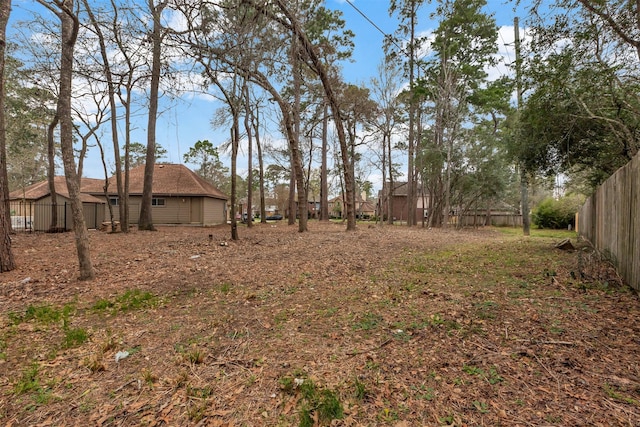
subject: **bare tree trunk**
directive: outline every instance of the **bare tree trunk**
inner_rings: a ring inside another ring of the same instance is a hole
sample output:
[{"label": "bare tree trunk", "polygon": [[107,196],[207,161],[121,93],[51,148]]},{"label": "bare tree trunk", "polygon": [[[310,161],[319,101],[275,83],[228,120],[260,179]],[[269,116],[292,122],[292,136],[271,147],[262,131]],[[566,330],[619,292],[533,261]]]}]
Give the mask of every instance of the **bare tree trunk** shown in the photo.
[{"label": "bare tree trunk", "polygon": [[239,240],[237,228],[236,210],[237,190],[237,159],[239,140],[239,126],[237,113],[237,109],[233,109],[233,124],[231,130],[232,157],[231,160],[231,198],[230,202],[231,226],[231,240]]},{"label": "bare tree trunk", "polygon": [[328,164],[327,160],[328,145],[329,107],[325,97],[323,101],[323,111],[322,134],[322,153],[321,168],[320,209],[321,207],[320,216],[320,221],[329,221],[328,196]]},{"label": "bare tree trunk", "polygon": [[293,157],[290,153],[290,178],[289,185],[288,208],[288,225],[294,225],[296,221],[297,212],[295,194],[296,196],[296,177]]},{"label": "bare tree trunk", "polygon": [[[125,213],[126,205],[124,199],[122,169],[118,133],[117,105],[115,98],[115,87],[109,58],[102,29],[98,23],[89,4],[88,0],[83,0],[84,5],[98,38],[101,56],[104,66],[104,71],[108,93],[110,110],[111,133],[113,144],[116,183],[118,198],[119,216],[122,232],[128,232],[128,219]],[[112,207],[107,192],[107,188],[105,188],[105,196],[109,209],[113,232],[114,227]],[[104,154],[101,146],[102,159],[105,172],[105,182],[108,183],[106,166],[104,164]]]},{"label": "bare tree trunk", "polygon": [[7,169],[6,142],[5,113],[5,90],[4,77],[5,61],[6,39],[6,28],[10,13],[11,7],[11,0],[4,0],[0,2],[0,231],[0,273],[13,270],[16,266],[11,245],[11,237],[10,239],[11,227],[8,180]]},{"label": "bare tree trunk", "polygon": [[252,133],[252,129],[250,121],[250,114],[251,107],[248,86],[246,79],[243,80],[245,103],[245,116],[244,120],[245,130],[247,134],[247,138],[248,150],[247,149],[248,165],[247,190],[247,220],[246,218],[248,229],[253,226],[253,205],[252,201],[253,191],[253,174],[252,161],[253,163],[252,154],[253,144]]},{"label": "bare tree trunk", "polygon": [[54,131],[59,122],[59,115],[56,113],[48,127],[47,132],[47,147],[48,161],[47,176],[51,202],[51,222],[49,228],[49,232],[55,232],[58,227],[57,192],[55,186],[55,144]]},{"label": "bare tree trunk", "polygon": [[415,34],[416,12],[414,7],[410,20],[409,62],[409,89],[410,93],[409,106],[409,124],[408,147],[407,195],[407,226],[411,227],[416,224],[415,211],[415,205],[412,205],[416,194],[415,165],[416,135],[415,137],[416,111],[416,102],[414,93],[415,69]]},{"label": "bare tree trunk", "polygon": [[[344,177],[347,194],[347,204],[354,200],[351,196],[354,178],[349,172],[349,151],[343,123],[340,113],[339,103],[334,93],[328,72],[318,56],[313,46],[298,21],[293,15],[283,0],[275,0],[275,4],[287,20],[285,20],[273,14],[268,8],[251,0],[243,0],[264,15],[278,22],[290,30],[300,43],[300,52],[307,58],[308,64],[313,71],[317,73],[322,83],[324,91],[332,111],[336,130],[340,143],[342,160],[345,167]],[[296,177],[296,181],[299,187],[303,189],[302,163],[298,161],[300,157],[298,145],[291,147],[296,169],[296,175],[301,175]],[[352,231],[356,229],[355,211],[354,206],[348,206],[347,230]],[[303,210],[306,217],[307,206],[306,193],[298,192],[298,202]],[[307,227],[306,218],[300,218],[299,231],[306,231]]]},{"label": "bare tree trunk", "polygon": [[259,170],[259,182],[260,204],[260,219],[261,223],[266,223],[266,206],[264,174],[264,162],[261,143],[260,141],[259,122],[259,111],[256,107],[256,114],[252,118],[253,123],[257,149],[258,154]]},{"label": "bare tree trunk", "polygon": [[154,174],[156,147],[156,129],[158,106],[159,88],[161,68],[161,47],[162,39],[160,18],[163,10],[168,3],[163,2],[155,6],[153,0],[147,0],[153,19],[152,48],[152,61],[149,108],[147,136],[146,158],[144,176],[143,190],[138,228],[142,230],[156,231],[153,223],[152,212],[153,174]]},{"label": "bare tree trunk", "polygon": [[73,12],[73,0],[65,0],[60,7],[59,16],[61,20],[62,36],[62,45],[59,96],[57,106],[57,113],[60,119],[60,126],[61,148],[67,187],[70,199],[76,245],[80,271],[80,280],[90,280],[94,278],[95,274],[91,260],[88,235],[80,199],[79,179],[77,174],[73,148],[73,136],[74,128],[71,113],[71,106],[73,63],[74,47],[78,32],[79,24],[77,18]]},{"label": "bare tree trunk", "polygon": [[[295,224],[296,213],[299,217],[299,223],[301,231],[306,230],[307,212],[308,207],[306,202],[307,196],[306,190],[304,184],[304,177],[302,173],[302,168],[298,171],[295,164],[297,160],[292,152],[291,155],[291,169],[292,171],[290,185],[290,211],[292,214],[289,219],[289,225]],[[297,39],[293,37],[290,52],[290,59],[292,68],[294,100],[293,107],[293,138],[296,140],[295,147],[300,147],[301,97],[301,73],[299,55],[299,45]],[[297,191],[297,211],[296,208],[296,189]]]},{"label": "bare tree trunk", "polygon": [[389,185],[387,195],[388,203],[387,208],[387,214],[388,216],[387,221],[390,226],[394,224],[393,212],[394,194],[394,179],[393,175],[392,152],[392,148],[391,135],[387,133],[387,146],[389,162],[388,169],[389,167]]}]

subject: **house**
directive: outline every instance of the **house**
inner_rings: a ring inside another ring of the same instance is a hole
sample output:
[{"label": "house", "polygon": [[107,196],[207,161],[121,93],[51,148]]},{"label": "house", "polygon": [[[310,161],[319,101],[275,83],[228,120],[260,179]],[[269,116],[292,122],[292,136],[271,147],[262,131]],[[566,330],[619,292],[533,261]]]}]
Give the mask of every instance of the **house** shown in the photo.
[{"label": "house", "polygon": [[[226,203],[228,198],[219,190],[182,164],[156,164],[154,168],[152,204],[152,216],[154,224],[214,225],[226,223],[227,213]],[[145,166],[141,165],[131,170],[129,174],[129,207],[130,223],[137,223],[139,219],[140,207],[142,198]],[[116,207],[118,203],[115,177],[110,177],[109,182],[110,205]],[[116,221],[119,215],[117,207],[113,211]]]},{"label": "house", "polygon": [[[407,221],[409,209],[408,188],[407,182],[393,182],[393,196],[391,201],[392,209],[392,213],[394,221]],[[426,218],[428,213],[427,209],[429,196],[421,194],[421,188],[417,188],[418,197],[416,205],[413,209],[417,212],[415,217],[418,222],[422,221],[422,218]],[[388,181],[379,192],[377,204],[377,211],[386,219],[388,212],[388,203],[389,185]]]},{"label": "house", "polygon": [[[70,230],[73,226],[70,199],[64,176],[57,176],[53,179],[56,190],[56,208],[57,222],[52,225],[53,211],[53,204],[48,181],[44,181],[34,184],[23,189],[16,190],[10,193],[9,198],[12,227],[15,230],[45,231],[54,229],[61,230]],[[85,222],[88,228],[97,228],[104,221],[106,209],[106,201],[104,197],[100,198],[91,194],[91,189],[100,188],[104,185],[104,180],[82,178],[80,188],[81,193],[80,197],[83,207]]]},{"label": "house", "polygon": [[[375,208],[372,202],[368,201],[366,198],[366,193],[356,193],[355,200],[355,205],[356,217],[369,219],[375,215]],[[340,195],[329,200],[328,203],[329,215],[333,218],[344,218],[347,212],[343,209],[345,205],[345,195]]]},{"label": "house", "polygon": [[[170,224],[198,225],[202,226],[226,223],[226,195],[183,165],[175,164],[156,164],[154,170],[152,204],[152,218],[155,225]],[[13,225],[16,230],[23,229],[42,231],[51,229],[52,204],[47,181],[45,181],[10,193],[10,205]],[[98,228],[102,222],[109,221],[109,210],[106,205],[107,199],[113,207],[114,221],[119,219],[116,179],[113,175],[109,180],[108,193],[104,194],[104,180],[96,179],[82,178],[80,188],[86,224],[88,228]],[[129,201],[130,223],[134,224],[138,222],[144,182],[144,165],[131,169],[129,184]],[[70,201],[64,177],[55,177],[54,181],[57,195],[57,211],[58,220],[56,228],[64,230],[71,229]]]}]

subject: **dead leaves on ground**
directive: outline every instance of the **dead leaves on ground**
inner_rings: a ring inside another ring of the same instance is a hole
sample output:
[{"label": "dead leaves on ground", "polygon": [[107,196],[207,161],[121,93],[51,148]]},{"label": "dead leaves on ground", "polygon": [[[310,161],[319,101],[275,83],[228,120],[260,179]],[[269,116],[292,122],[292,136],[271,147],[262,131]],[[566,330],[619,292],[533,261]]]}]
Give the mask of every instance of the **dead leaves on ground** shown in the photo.
[{"label": "dead leaves on ground", "polygon": [[[240,242],[227,240],[228,229],[168,228],[154,233],[106,234],[96,232],[90,237],[99,278],[89,283],[76,282],[72,235],[17,235],[13,238],[20,268],[1,276],[0,422],[6,425],[304,425],[456,425],[639,425],[640,405],[638,301],[634,293],[595,281],[580,283],[579,267],[586,257],[554,250],[552,240],[503,236],[494,230],[455,231],[373,227],[346,234],[340,225],[311,223],[311,232],[302,234],[287,226],[242,228]],[[323,402],[296,389],[282,391],[283,378],[312,379],[316,393],[335,393],[343,411],[332,422],[315,407]],[[69,304],[73,310],[49,323],[23,314],[31,307],[61,310]],[[87,331],[88,341],[64,348],[65,333],[75,330]],[[115,361],[118,351],[127,351],[128,357]]]}]

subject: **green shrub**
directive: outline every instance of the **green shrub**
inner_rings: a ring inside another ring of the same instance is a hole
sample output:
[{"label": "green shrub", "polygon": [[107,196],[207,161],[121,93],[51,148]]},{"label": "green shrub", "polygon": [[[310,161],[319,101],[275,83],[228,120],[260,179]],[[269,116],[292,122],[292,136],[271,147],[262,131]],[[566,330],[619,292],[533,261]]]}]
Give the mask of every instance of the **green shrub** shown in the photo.
[{"label": "green shrub", "polygon": [[575,228],[575,215],[584,201],[582,197],[576,195],[572,195],[556,199],[550,197],[543,200],[532,212],[532,221],[538,228],[557,229],[567,229],[569,225]]}]

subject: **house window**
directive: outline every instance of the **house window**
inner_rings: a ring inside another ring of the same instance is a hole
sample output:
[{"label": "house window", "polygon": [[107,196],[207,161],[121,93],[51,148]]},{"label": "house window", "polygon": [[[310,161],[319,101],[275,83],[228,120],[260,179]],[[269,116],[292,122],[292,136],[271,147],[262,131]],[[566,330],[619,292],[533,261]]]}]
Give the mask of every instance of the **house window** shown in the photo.
[{"label": "house window", "polygon": [[118,201],[118,197],[110,197],[109,199],[109,203],[113,206],[117,206],[119,205]]},{"label": "house window", "polygon": [[165,199],[163,198],[152,198],[152,206],[165,206]]}]

